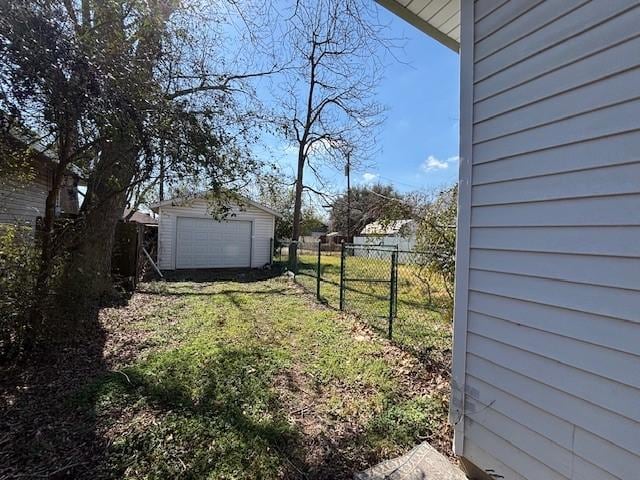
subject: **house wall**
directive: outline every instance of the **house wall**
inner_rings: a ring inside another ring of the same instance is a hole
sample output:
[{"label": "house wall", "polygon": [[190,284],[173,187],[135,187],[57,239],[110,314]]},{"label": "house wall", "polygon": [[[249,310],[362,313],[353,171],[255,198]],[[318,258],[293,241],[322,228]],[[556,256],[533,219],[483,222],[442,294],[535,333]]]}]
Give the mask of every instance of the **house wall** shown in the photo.
[{"label": "house wall", "polygon": [[640,5],[637,0],[477,1],[462,2],[461,181],[453,384],[452,419],[456,425],[456,451],[480,467],[508,479],[575,480],[640,479]]},{"label": "house wall", "polygon": [[[159,268],[168,270],[175,269],[175,246],[177,217],[212,218],[206,200],[196,200],[187,205],[179,207],[173,206],[162,206],[159,211],[158,256]],[[232,219],[253,221],[252,256],[251,266],[256,269],[269,263],[271,258],[270,246],[274,233],[274,215],[253,206],[248,205],[243,207],[234,206],[231,213]]]},{"label": "house wall", "polygon": [[36,161],[33,166],[34,170],[34,176],[33,180],[25,183],[17,181],[11,178],[0,178],[0,223],[19,223],[32,226],[35,226],[35,221],[37,217],[44,215],[46,198],[50,187],[51,177],[50,170],[44,162]]}]

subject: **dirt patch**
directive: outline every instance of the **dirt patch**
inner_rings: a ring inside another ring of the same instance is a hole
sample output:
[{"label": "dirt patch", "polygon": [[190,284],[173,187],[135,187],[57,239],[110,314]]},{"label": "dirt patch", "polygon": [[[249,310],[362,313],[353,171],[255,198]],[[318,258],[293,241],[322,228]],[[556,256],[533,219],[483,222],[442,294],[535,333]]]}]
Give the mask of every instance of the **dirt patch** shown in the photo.
[{"label": "dirt patch", "polygon": [[27,478],[87,478],[94,475],[95,469],[101,462],[105,446],[111,440],[100,433],[93,410],[73,408],[68,400],[90,382],[133,361],[143,352],[150,333],[136,327],[136,323],[157,308],[159,304],[179,300],[162,298],[136,293],[126,306],[104,308],[99,312],[97,322],[98,327],[92,335],[26,363],[0,368],[0,475],[0,479]]},{"label": "dirt patch", "polygon": [[[333,399],[365,398],[376,393],[335,383],[327,385],[320,382],[300,366],[295,366],[277,377],[275,386],[288,413],[289,420],[302,434],[302,443],[295,458],[291,459],[304,474],[304,478],[350,478],[354,471],[363,470],[386,458],[373,457],[368,446],[361,443],[366,437],[366,428],[360,418],[341,418],[339,422],[326,410],[326,406]],[[450,384],[450,352],[444,352],[445,361],[426,362],[381,336],[355,316],[341,313],[340,320],[349,326],[351,337],[357,342],[374,343],[381,347],[380,354],[391,368],[393,377],[398,384],[402,399],[409,399],[426,396],[438,398],[444,403],[448,403]],[[447,457],[454,459],[452,444],[452,427],[443,418],[425,439]],[[320,309],[334,309],[318,303],[309,295],[305,295],[310,307]],[[296,289],[303,293],[302,287],[295,285]]]}]

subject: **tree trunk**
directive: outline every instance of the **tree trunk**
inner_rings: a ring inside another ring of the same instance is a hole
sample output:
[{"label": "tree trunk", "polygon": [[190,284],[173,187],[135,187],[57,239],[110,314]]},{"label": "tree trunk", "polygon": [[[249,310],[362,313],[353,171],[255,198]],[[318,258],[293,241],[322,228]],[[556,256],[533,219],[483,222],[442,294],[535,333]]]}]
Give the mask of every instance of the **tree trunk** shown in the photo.
[{"label": "tree trunk", "polygon": [[126,190],[132,179],[136,163],[136,152],[128,138],[122,138],[105,145],[98,165],[89,181],[81,220],[75,229],[57,293],[57,312],[64,312],[66,322],[70,322],[64,330],[90,333],[95,321],[95,314],[100,303],[114,293],[111,275],[111,261],[116,225],[121,218],[126,205]]},{"label": "tree trunk", "polygon": [[[300,236],[301,224],[302,195],[303,191],[303,177],[305,161],[302,144],[299,148],[297,171],[297,176],[295,188],[295,194],[293,220],[291,243],[298,241]],[[297,244],[293,248],[290,244],[289,253],[289,270],[293,272],[297,272],[297,259],[298,253]]]}]

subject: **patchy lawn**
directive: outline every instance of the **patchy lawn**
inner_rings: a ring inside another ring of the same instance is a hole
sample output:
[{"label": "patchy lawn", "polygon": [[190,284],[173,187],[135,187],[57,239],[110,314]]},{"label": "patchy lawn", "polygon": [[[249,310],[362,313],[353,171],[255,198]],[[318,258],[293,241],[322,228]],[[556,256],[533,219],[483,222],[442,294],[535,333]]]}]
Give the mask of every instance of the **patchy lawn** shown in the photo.
[{"label": "patchy lawn", "polygon": [[[424,362],[442,370],[450,369],[451,347],[452,342],[450,301],[440,277],[436,274],[429,275],[419,264],[398,264],[396,318],[393,323],[393,337],[394,343],[410,351]],[[388,332],[389,300],[390,283],[365,282],[345,282],[345,309],[355,313],[373,329],[381,335],[386,336]],[[390,258],[384,256],[380,259],[350,256],[345,259],[345,277],[350,278],[370,280],[388,280],[390,276]],[[339,308],[340,260],[339,253],[330,255],[322,253],[321,262],[321,296],[326,303],[335,308]],[[299,274],[296,279],[302,285],[311,292],[316,292],[316,283],[317,255],[302,254],[299,258]]]},{"label": "patchy lawn", "polygon": [[351,478],[354,472],[405,451],[424,439],[449,454],[450,430],[446,425],[448,378],[446,371],[426,366],[349,317],[317,304],[297,286],[282,278],[250,283],[155,283],[143,285],[127,307],[104,309],[99,318],[106,332],[98,374],[73,362],[68,376],[59,375],[46,386],[24,395],[25,385],[41,382],[42,370],[17,377],[17,389],[2,389],[14,427],[0,443],[0,477],[18,475],[64,478],[207,478],[211,479],[304,478]]}]

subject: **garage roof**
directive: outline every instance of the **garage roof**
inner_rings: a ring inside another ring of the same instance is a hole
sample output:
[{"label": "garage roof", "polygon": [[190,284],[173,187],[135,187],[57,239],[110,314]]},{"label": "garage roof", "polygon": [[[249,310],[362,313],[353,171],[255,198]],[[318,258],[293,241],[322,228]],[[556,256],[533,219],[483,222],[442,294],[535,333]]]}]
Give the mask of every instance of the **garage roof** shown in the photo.
[{"label": "garage roof", "polygon": [[375,0],[381,5],[448,47],[457,52],[460,48],[460,0]]},{"label": "garage roof", "polygon": [[[200,199],[201,200],[207,198],[207,193],[205,192],[186,198],[185,197],[179,198],[174,198],[159,202],[154,204],[149,207],[152,211],[157,212],[158,208],[164,206],[181,206],[188,203],[188,202]],[[276,211],[266,206],[254,201],[247,197],[234,193],[233,196],[237,198],[237,203],[250,205],[273,215],[277,217],[282,217],[282,215]]]}]

